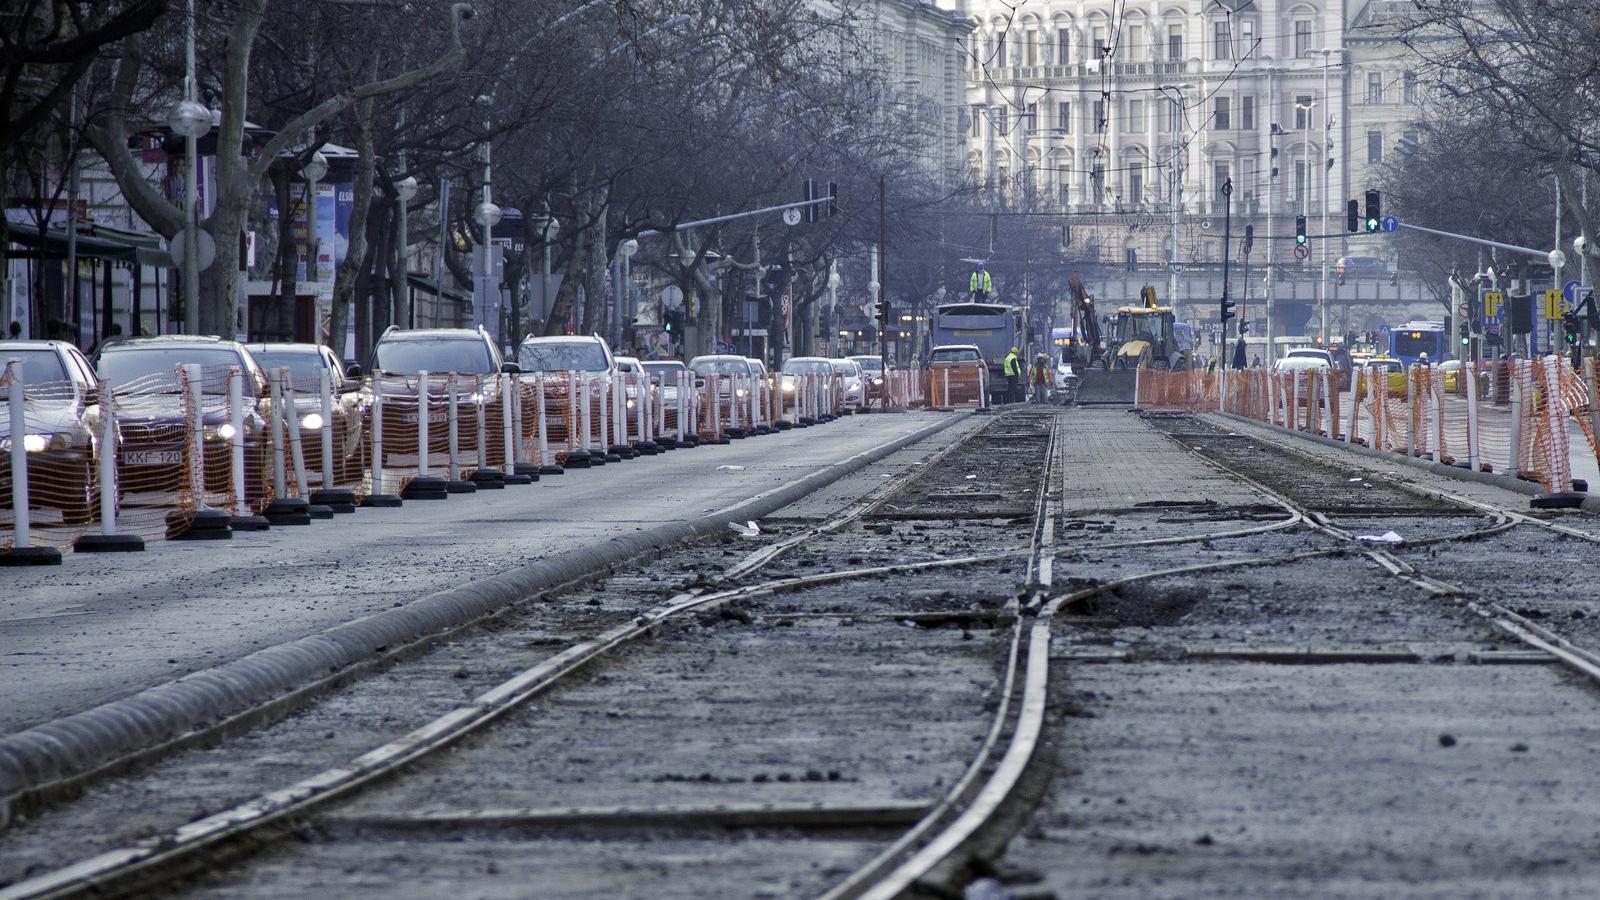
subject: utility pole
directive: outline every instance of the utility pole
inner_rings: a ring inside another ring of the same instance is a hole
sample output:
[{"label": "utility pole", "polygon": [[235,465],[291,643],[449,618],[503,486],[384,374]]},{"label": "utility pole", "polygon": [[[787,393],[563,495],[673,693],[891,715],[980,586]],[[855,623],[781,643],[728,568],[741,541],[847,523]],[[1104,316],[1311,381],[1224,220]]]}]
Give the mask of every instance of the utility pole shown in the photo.
[{"label": "utility pole", "polygon": [[1321,251],[1319,289],[1320,331],[1321,343],[1324,348],[1330,347],[1329,338],[1328,288],[1329,284],[1328,260],[1329,228],[1328,224],[1329,196],[1329,180],[1332,163],[1331,142],[1332,138],[1331,101],[1329,89],[1330,58],[1335,49],[1326,47],[1321,49],[1324,62],[1322,74],[1323,78],[1322,100],[1324,109],[1324,133],[1322,170],[1321,214]]},{"label": "utility pole", "polygon": [[[879,287],[878,295],[886,301],[888,297],[886,279],[886,175],[880,175],[879,192],[880,208],[878,264],[877,279]],[[885,413],[888,409],[888,381],[889,369],[888,365],[887,334],[889,323],[886,321],[880,324],[880,362],[885,382],[880,395],[881,408]]]}]

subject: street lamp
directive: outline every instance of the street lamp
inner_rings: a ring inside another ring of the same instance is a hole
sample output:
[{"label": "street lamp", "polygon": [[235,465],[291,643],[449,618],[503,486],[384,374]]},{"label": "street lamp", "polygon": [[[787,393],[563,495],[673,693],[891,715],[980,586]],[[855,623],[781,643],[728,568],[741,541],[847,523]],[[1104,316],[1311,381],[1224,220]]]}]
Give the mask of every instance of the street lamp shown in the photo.
[{"label": "street lamp", "polygon": [[1169,94],[1174,107],[1171,123],[1172,151],[1169,180],[1170,230],[1168,246],[1169,254],[1169,302],[1176,307],[1178,299],[1178,239],[1182,166],[1180,162],[1181,147],[1180,143],[1179,112],[1183,103],[1183,91],[1192,86],[1192,83],[1169,83],[1160,85],[1159,90],[1165,95]]},{"label": "street lamp", "polygon": [[616,282],[614,292],[614,308],[612,336],[613,347],[619,346],[625,335],[623,320],[625,315],[631,324],[634,313],[631,307],[628,283],[631,277],[631,257],[637,253],[639,246],[637,240],[629,239],[618,244],[615,265]]},{"label": "street lamp", "polygon": [[[417,194],[419,188],[418,179],[409,175],[395,183],[396,203],[395,256],[398,270],[397,277],[392,279],[393,289],[390,324],[406,328],[414,328],[414,309],[407,299],[411,294],[408,283],[409,267],[407,259],[409,242],[407,233],[408,204]],[[403,151],[397,158],[402,171],[405,164]]]},{"label": "street lamp", "polygon": [[[315,285],[319,280],[319,250],[317,213],[318,183],[326,177],[329,167],[327,158],[320,150],[314,152],[301,170],[307,182],[306,214],[308,258],[307,263],[307,281]],[[320,288],[313,288],[320,296]]]},{"label": "street lamp", "polygon": [[197,216],[198,191],[197,139],[210,131],[212,114],[196,100],[194,29],[194,0],[188,0],[185,21],[185,37],[186,45],[184,98],[175,105],[168,118],[168,123],[172,130],[184,138],[186,167],[185,183],[183,259],[184,329],[188,334],[198,334],[200,329],[199,290],[199,264]]}]

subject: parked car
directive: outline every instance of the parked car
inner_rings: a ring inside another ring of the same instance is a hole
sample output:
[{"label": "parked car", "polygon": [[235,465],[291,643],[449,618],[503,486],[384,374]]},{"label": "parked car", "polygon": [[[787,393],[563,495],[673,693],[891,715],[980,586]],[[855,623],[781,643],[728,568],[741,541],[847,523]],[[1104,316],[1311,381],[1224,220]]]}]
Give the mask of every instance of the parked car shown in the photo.
[{"label": "parked car", "polygon": [[[750,360],[744,356],[718,354],[695,357],[689,362],[689,368],[697,375],[697,386],[705,383],[705,375],[723,376],[718,388],[718,400],[725,411],[728,407],[731,392],[733,400],[741,403],[736,420],[748,426],[748,393],[750,380],[755,374]],[[743,437],[746,429],[742,426],[735,428],[726,428],[728,435],[732,437]],[[737,386],[733,383],[735,379],[741,382]]]},{"label": "parked car", "polygon": [[846,358],[829,359],[833,372],[840,378],[843,401],[845,406],[857,411],[861,410],[865,405],[866,378],[860,366],[855,360]]},{"label": "parked car", "polygon": [[[458,387],[455,402],[458,425],[458,454],[475,454],[477,446],[476,426],[478,409],[483,408],[486,430],[492,435],[500,424],[502,398],[497,373],[519,373],[517,364],[504,362],[494,341],[484,328],[468,329],[449,328],[404,330],[392,326],[381,335],[372,353],[372,379],[381,381],[386,398],[415,395],[418,387],[414,379],[422,371],[435,375],[478,376]],[[415,453],[390,453],[390,446],[400,447],[399,435],[417,434],[420,419],[413,403],[387,402],[384,408],[385,465],[414,465],[421,458]],[[449,449],[449,406],[429,407],[429,465],[447,465]],[[484,446],[490,458],[481,462],[485,466],[492,465],[504,442],[486,437]]]},{"label": "parked car", "polygon": [[641,364],[644,370],[655,379],[659,391],[658,396],[670,409],[675,409],[678,395],[677,386],[680,373],[687,372],[687,366],[679,360],[662,360],[660,361],[643,361]]},{"label": "parked car", "polygon": [[[19,436],[10,421],[6,390],[0,390],[0,453],[10,453],[14,440],[21,440],[30,462],[28,483],[30,509],[58,509],[66,525],[82,525],[92,520],[98,494],[97,486],[98,402],[96,380],[89,362],[75,346],[65,341],[0,341],[0,369],[15,358],[28,407],[27,428]],[[0,478],[0,497],[10,497],[9,465],[4,478]]]},{"label": "parked car", "polygon": [[983,362],[983,357],[977,345],[942,345],[934,348],[930,351],[930,365],[942,363],[973,362]]},{"label": "parked car", "polygon": [[[885,375],[882,357],[875,355],[855,355],[848,358],[858,363],[863,372],[865,396],[866,402],[870,404],[881,396]],[[891,363],[888,371],[893,371],[895,366]]]},{"label": "parked car", "polygon": [[[230,449],[233,431],[228,404],[228,368],[237,366],[243,374],[244,440],[247,446],[265,446],[265,429],[272,413],[264,374],[243,343],[206,336],[173,335],[127,339],[102,345],[94,361],[99,378],[115,393],[120,439],[118,463],[124,506],[170,506],[170,493],[184,486],[183,460],[188,429],[187,403],[176,368],[185,365],[201,365],[203,479],[206,492],[226,493],[231,487]],[[269,466],[251,465],[246,474],[246,500],[253,504],[266,498]]]},{"label": "parked car", "polygon": [[368,394],[363,393],[359,367],[350,367],[357,377],[347,377],[347,370],[326,346],[307,343],[247,344],[253,357],[268,376],[279,368],[287,368],[295,392],[293,421],[299,424],[307,471],[317,478],[322,468],[322,445],[320,435],[323,423],[320,389],[322,375],[326,372],[332,395],[331,412],[336,451],[334,478],[340,482],[359,477],[364,463],[362,456],[363,419],[369,404]]},{"label": "parked car", "polygon": [[805,376],[812,375],[824,381],[833,375],[833,368],[829,359],[821,357],[790,357],[780,370],[779,385],[786,399],[786,403],[792,403]]},{"label": "parked car", "polygon": [[[609,391],[617,370],[616,362],[608,343],[598,335],[559,335],[555,336],[529,336],[518,346],[518,363],[524,373],[552,375],[574,372],[588,373],[593,379],[590,385],[590,427],[593,434],[599,434],[600,409],[599,400],[602,393]],[[607,447],[593,447],[590,452],[591,459],[600,465],[606,461]]]}]

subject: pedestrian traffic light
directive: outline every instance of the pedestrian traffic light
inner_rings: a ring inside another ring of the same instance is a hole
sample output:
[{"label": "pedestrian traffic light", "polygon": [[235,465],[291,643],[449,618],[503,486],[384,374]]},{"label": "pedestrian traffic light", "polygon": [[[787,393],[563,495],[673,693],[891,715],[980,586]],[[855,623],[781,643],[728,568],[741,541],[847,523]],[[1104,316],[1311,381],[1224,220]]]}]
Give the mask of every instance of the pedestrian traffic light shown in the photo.
[{"label": "pedestrian traffic light", "polygon": [[1575,313],[1570,311],[1562,313],[1562,324],[1564,332],[1564,341],[1570,346],[1577,345],[1580,341],[1580,331],[1578,318]]},{"label": "pedestrian traffic light", "polygon": [[891,303],[886,299],[882,299],[877,302],[875,308],[876,309],[875,318],[880,325],[885,326],[889,323],[891,315]]},{"label": "pedestrian traffic light", "polygon": [[1369,234],[1378,232],[1380,228],[1381,213],[1380,208],[1380,192],[1376,190],[1368,190],[1365,194],[1365,229]]},{"label": "pedestrian traffic light", "polygon": [[1347,205],[1347,231],[1350,233],[1358,233],[1361,228],[1360,204],[1356,199],[1350,199]]},{"label": "pedestrian traffic light", "polygon": [[1304,246],[1308,243],[1307,228],[1307,220],[1306,216],[1302,215],[1296,217],[1296,228],[1295,241],[1298,246]]},{"label": "pedestrian traffic light", "polygon": [[1459,338],[1462,346],[1465,347],[1470,344],[1470,336],[1469,325],[1465,322],[1461,322],[1458,327]]},{"label": "pedestrian traffic light", "polygon": [[1220,302],[1220,315],[1224,333],[1226,333],[1227,324],[1229,320],[1235,318],[1237,314],[1231,311],[1237,305],[1235,301],[1230,300],[1224,295]]}]

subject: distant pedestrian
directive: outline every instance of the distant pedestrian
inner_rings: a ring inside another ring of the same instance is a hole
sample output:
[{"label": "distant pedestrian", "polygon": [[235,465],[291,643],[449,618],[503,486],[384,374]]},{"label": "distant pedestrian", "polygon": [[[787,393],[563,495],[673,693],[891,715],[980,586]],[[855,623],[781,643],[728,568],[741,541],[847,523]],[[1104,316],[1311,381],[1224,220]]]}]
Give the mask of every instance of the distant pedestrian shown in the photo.
[{"label": "distant pedestrian", "polygon": [[1033,365],[1031,379],[1033,387],[1033,398],[1035,403],[1046,403],[1048,399],[1048,389],[1050,382],[1050,369],[1048,356],[1044,353],[1039,353]]},{"label": "distant pedestrian", "polygon": [[1255,355],[1252,359],[1252,368],[1262,368],[1262,361],[1260,355]]},{"label": "distant pedestrian", "polygon": [[1019,348],[1013,346],[1003,361],[1003,373],[1007,381],[1007,402],[1011,403],[1020,402],[1022,398],[1021,378],[1022,370],[1019,354]]},{"label": "distant pedestrian", "polygon": [[13,340],[17,340],[21,338],[22,331],[22,327],[19,321],[14,320],[9,323],[8,330],[9,338]]}]

